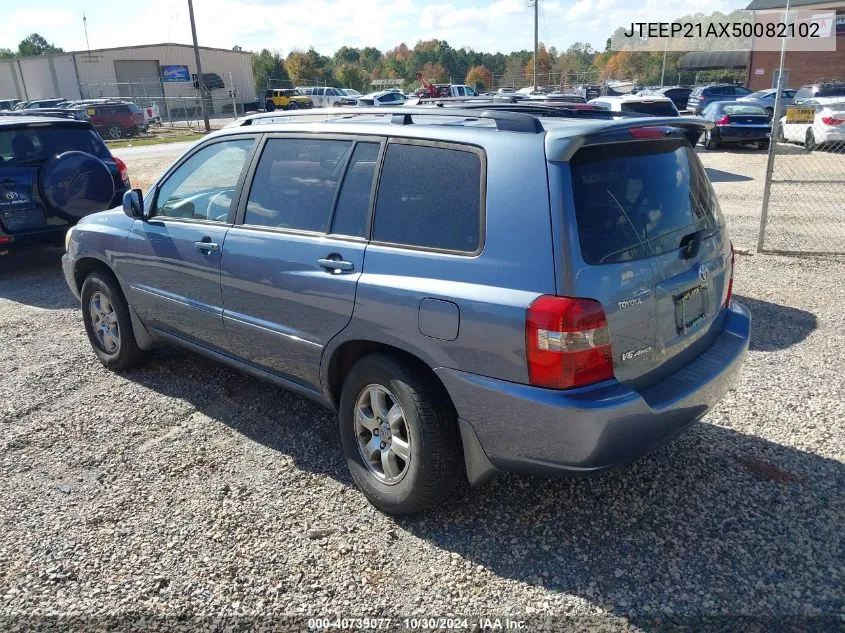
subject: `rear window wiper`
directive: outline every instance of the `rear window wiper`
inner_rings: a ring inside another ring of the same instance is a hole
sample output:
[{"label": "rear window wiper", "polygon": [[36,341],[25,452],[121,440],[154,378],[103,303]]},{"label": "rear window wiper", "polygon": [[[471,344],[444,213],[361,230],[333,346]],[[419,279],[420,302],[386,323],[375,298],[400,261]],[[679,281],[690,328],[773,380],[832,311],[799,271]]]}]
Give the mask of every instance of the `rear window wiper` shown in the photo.
[{"label": "rear window wiper", "polygon": [[683,249],[681,255],[683,259],[692,259],[698,254],[702,242],[718,233],[718,229],[708,228],[704,228],[685,235],[681,240],[679,248]]}]

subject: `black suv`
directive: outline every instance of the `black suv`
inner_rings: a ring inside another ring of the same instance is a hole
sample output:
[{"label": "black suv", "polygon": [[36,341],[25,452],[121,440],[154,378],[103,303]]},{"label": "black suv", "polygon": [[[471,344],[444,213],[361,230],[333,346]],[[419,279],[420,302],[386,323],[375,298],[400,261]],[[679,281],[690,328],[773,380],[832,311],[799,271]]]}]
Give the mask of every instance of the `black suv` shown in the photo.
[{"label": "black suv", "polygon": [[112,156],[101,138],[89,122],[36,116],[0,117],[0,255],[25,247],[43,244],[62,245],[67,229],[83,217],[121,204],[124,192],[131,188],[125,164]]},{"label": "black suv", "polygon": [[711,85],[695,87],[689,95],[686,108],[696,115],[700,114],[709,104],[718,101],[732,101],[744,96],[751,94],[752,92],[741,86],[730,84],[713,84]]}]

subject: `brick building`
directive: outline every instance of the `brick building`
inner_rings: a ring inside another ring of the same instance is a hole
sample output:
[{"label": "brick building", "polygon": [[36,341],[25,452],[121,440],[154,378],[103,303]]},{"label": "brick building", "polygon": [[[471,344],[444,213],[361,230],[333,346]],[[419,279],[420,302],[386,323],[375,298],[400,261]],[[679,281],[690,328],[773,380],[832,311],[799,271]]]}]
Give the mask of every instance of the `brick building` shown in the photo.
[{"label": "brick building", "polygon": [[[833,2],[820,2],[816,0],[790,0],[790,8],[804,12],[819,10],[835,12],[837,17],[835,23],[837,50],[828,52],[787,50],[784,64],[786,83],[788,87],[797,88],[804,84],[822,80],[838,80],[845,81],[845,0],[840,0]],[[748,64],[746,85],[753,91],[773,87],[776,80],[776,71],[779,65],[780,52],[752,50]],[[753,11],[774,11],[785,9],[786,0],[753,0],[746,9]],[[763,21],[782,18],[778,13],[767,14]],[[761,20],[760,14],[755,14],[756,19]]]}]

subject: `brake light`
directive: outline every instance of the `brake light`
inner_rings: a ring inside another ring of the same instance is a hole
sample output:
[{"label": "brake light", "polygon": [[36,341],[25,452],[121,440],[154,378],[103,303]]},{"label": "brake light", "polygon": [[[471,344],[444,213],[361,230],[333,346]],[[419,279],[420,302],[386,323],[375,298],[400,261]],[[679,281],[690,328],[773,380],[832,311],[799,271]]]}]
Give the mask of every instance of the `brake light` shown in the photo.
[{"label": "brake light", "polygon": [[699,98],[699,101],[703,101],[708,99],[709,98],[705,95],[701,95]]},{"label": "brake light", "polygon": [[716,121],[716,125],[729,125],[730,121],[729,116],[725,115]]},{"label": "brake light", "polygon": [[730,266],[730,274],[726,298],[725,303],[726,306],[729,305],[732,297],[732,291],[734,275],[735,261],[735,254],[734,247],[731,241],[730,247],[731,251]]},{"label": "brake light", "polygon": [[664,126],[648,126],[646,127],[641,127],[631,128],[630,131],[632,138],[639,139],[653,139],[664,138],[673,132],[671,128]]},{"label": "brake light", "polygon": [[126,164],[120,159],[114,156],[113,159],[116,164],[117,165],[120,179],[127,188],[130,187],[130,181]]},{"label": "brake light", "polygon": [[9,236],[0,236],[0,243],[6,243],[11,242],[13,238]]},{"label": "brake light", "polygon": [[544,295],[535,300],[527,309],[525,330],[527,363],[530,384],[540,387],[559,389],[579,387],[599,382],[613,377],[612,355],[607,320],[602,305],[595,300]]},{"label": "brake light", "polygon": [[822,117],[822,121],[825,125],[836,126],[841,125],[845,122],[845,118],[840,118],[828,116],[826,117]]}]

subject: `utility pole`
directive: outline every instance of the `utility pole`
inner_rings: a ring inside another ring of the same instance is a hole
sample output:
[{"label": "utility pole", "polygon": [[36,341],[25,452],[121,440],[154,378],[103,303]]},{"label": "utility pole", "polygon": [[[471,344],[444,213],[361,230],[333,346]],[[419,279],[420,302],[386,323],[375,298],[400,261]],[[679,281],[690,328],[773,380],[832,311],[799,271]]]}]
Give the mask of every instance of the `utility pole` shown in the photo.
[{"label": "utility pole", "polygon": [[205,131],[210,133],[210,123],[208,114],[206,109],[205,98],[205,88],[201,65],[200,54],[198,46],[192,0],[188,0],[188,5],[195,57],[197,72],[198,85],[200,94],[200,101],[201,109],[204,121]]},{"label": "utility pole", "polygon": [[533,90],[537,90],[538,74],[538,55],[539,51],[538,28],[538,18],[539,0],[532,0],[534,9],[534,47],[533,70]]},{"label": "utility pole", "polygon": [[[758,234],[757,251],[762,252],[764,248],[768,212],[776,149],[777,151],[777,127],[780,123],[773,123],[773,138],[770,139],[768,151],[766,173],[763,192],[760,224]],[[787,39],[784,35],[781,44],[777,83],[775,87],[777,91],[775,96],[774,113],[772,117],[773,122],[779,122],[782,105],[782,91],[784,87],[783,76]],[[784,20],[789,24],[790,0],[787,0],[784,16]]]}]

